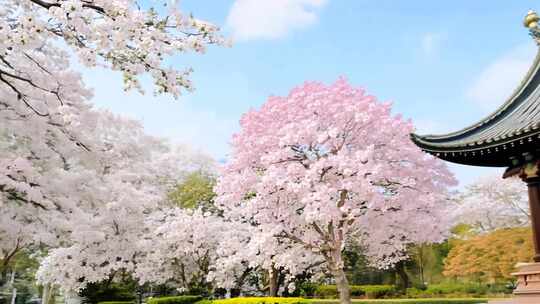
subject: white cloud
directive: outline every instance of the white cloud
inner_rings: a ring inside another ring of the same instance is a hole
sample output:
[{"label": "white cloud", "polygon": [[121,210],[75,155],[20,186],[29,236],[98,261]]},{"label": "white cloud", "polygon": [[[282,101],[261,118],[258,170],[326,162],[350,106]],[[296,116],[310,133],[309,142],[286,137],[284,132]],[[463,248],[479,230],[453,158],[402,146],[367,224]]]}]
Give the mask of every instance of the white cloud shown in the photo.
[{"label": "white cloud", "polygon": [[436,54],[439,50],[442,44],[446,38],[446,35],[442,33],[435,33],[431,32],[425,34],[421,37],[420,46],[422,54],[428,57],[430,57]]},{"label": "white cloud", "polygon": [[497,59],[485,68],[479,75],[477,79],[467,91],[466,96],[468,99],[476,103],[484,110],[493,110],[504,102],[512,93],[526,74],[533,60],[537,48],[532,43],[525,45],[519,46]]},{"label": "white cloud", "polygon": [[233,38],[237,40],[268,39],[275,39],[283,37],[293,30],[302,29],[314,24],[318,19],[317,13],[325,4],[327,0],[236,0],[233,4],[227,17],[226,26],[231,29]]}]

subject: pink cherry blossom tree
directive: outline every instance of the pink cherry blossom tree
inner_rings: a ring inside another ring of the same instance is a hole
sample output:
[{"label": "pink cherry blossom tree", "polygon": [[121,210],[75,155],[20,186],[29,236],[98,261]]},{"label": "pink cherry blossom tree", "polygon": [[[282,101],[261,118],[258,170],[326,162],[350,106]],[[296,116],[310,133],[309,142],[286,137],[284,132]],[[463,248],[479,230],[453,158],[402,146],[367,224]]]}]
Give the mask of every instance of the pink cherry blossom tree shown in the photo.
[{"label": "pink cherry blossom tree", "polygon": [[[344,270],[342,251],[348,242],[358,242],[365,247],[374,264],[383,267],[401,260],[407,243],[441,241],[448,227],[443,212],[447,186],[456,182],[442,162],[421,152],[408,138],[413,129],[411,122],[391,114],[391,104],[378,102],[374,96],[367,95],[363,89],[351,87],[343,78],[331,85],[311,82],[293,89],[286,97],[271,96],[261,109],[248,112],[241,118],[241,131],[232,138],[233,154],[225,167],[216,187],[217,201],[232,217],[253,223],[261,232],[290,243],[321,256],[337,284],[341,303],[350,303],[350,290]],[[287,263],[294,264],[294,255],[290,255]]]}]

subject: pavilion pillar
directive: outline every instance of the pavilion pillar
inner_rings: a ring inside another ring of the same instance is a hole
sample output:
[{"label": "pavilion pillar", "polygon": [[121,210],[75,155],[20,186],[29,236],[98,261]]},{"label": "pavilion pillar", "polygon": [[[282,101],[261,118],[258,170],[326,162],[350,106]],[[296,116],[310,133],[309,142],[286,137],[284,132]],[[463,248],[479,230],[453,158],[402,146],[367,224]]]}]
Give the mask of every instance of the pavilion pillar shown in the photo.
[{"label": "pavilion pillar", "polygon": [[533,238],[533,242],[535,251],[534,260],[536,262],[540,262],[540,177],[533,178],[529,178],[525,180],[527,184],[528,188],[529,200],[531,219]]},{"label": "pavilion pillar", "polygon": [[529,163],[520,168],[519,172],[516,172],[527,185],[528,189],[531,221],[533,237],[533,243],[535,251],[534,257],[534,263],[519,263],[516,267],[518,271],[512,274],[517,277],[517,286],[514,292],[515,297],[513,303],[520,304],[536,304],[540,303],[540,169],[540,162]]}]

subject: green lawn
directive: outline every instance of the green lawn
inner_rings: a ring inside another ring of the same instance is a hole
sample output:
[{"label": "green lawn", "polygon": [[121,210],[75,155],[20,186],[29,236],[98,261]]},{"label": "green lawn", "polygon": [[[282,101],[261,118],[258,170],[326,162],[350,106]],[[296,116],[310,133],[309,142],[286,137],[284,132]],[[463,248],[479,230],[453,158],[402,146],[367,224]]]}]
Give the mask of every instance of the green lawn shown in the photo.
[{"label": "green lawn", "polygon": [[[392,299],[370,300],[353,299],[352,302],[356,304],[474,304],[487,303],[488,299],[483,298],[479,298],[475,299],[469,298],[465,299],[455,298],[450,299],[446,298],[439,298],[441,299],[433,298],[427,299]],[[333,299],[313,299],[312,302],[314,304],[339,304],[339,300]]]}]

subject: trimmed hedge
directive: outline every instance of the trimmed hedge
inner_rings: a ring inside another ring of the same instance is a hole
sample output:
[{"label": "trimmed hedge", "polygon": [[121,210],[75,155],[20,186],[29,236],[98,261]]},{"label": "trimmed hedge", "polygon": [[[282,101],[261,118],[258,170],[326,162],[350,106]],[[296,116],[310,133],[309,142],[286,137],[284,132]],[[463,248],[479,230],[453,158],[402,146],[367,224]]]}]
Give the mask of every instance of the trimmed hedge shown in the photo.
[{"label": "trimmed hedge", "polygon": [[[371,300],[359,300],[355,299],[351,301],[354,304],[478,304],[487,303],[489,299],[436,299],[405,299]],[[339,300],[312,300],[311,304],[339,304]]]},{"label": "trimmed hedge", "polygon": [[365,296],[369,299],[376,299],[390,296],[394,294],[395,294],[396,290],[395,286],[391,285],[360,285],[356,286],[355,285],[351,286],[354,288],[358,288],[358,289],[364,292]]},{"label": "trimmed hedge", "polygon": [[[375,299],[387,297],[394,295],[396,292],[396,288],[391,285],[351,285],[350,288],[352,297],[365,297],[371,299]],[[322,298],[338,298],[338,293],[336,285],[318,285],[315,291],[315,296]]]},{"label": "trimmed hedge", "polygon": [[487,285],[471,283],[444,283],[438,284],[429,285],[425,290],[414,288],[408,288],[405,295],[410,298],[420,298],[443,297],[454,297],[458,298],[471,297],[486,297],[486,295],[492,295],[509,294],[512,292],[512,288],[504,285],[498,284]]},{"label": "trimmed hedge", "polygon": [[226,299],[218,300],[205,300],[197,302],[196,304],[309,304],[313,302],[302,298],[270,297],[239,297],[237,298]]},{"label": "trimmed hedge", "polygon": [[164,297],[148,298],[146,301],[147,304],[192,304],[202,300],[202,296],[167,296],[169,297]]}]

